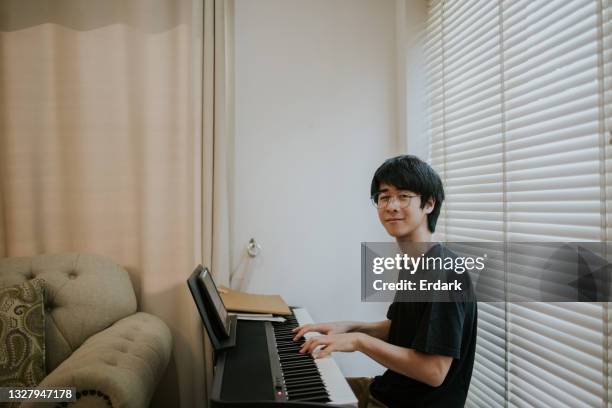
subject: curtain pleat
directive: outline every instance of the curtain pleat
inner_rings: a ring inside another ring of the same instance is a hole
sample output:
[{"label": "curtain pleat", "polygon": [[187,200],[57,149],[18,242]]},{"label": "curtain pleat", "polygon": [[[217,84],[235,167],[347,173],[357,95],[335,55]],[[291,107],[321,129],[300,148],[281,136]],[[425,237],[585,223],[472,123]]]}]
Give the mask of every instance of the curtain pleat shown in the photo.
[{"label": "curtain pleat", "polygon": [[202,327],[185,281],[198,262],[211,266],[220,282],[227,283],[229,272],[229,194],[231,190],[231,93],[226,93],[231,83],[231,40],[226,23],[231,20],[232,2],[221,0],[92,1],[48,0],[0,2],[0,256],[23,256],[62,251],[85,251],[109,256],[128,270],[138,297],[139,309],[161,317],[173,333],[174,351],[170,366],[154,398],[153,406],[206,406],[206,384],[211,381],[210,350],[205,345]]}]

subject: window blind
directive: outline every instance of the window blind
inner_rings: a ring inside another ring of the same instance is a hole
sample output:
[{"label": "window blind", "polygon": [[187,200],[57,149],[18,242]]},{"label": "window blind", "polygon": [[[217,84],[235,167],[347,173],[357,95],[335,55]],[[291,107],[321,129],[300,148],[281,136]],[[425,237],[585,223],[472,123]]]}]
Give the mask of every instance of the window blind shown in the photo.
[{"label": "window blind", "polygon": [[[437,239],[448,241],[509,241],[513,242],[590,241],[607,240],[612,230],[611,178],[606,176],[612,168],[610,148],[612,108],[612,33],[610,0],[537,1],[430,1],[424,41],[425,61],[428,74],[428,130],[430,141],[430,161],[444,181],[447,200],[438,222]],[[608,304],[596,303],[480,303],[477,353],[467,406],[557,406],[580,407],[606,406],[609,400],[609,333],[611,314]],[[511,275],[514,271],[502,263],[493,266]]]}]

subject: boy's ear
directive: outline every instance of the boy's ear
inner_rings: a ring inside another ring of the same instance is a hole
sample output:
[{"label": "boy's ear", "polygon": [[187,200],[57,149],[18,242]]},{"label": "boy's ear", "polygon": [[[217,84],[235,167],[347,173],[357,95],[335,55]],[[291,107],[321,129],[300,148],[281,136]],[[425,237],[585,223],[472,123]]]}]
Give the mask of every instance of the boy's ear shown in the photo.
[{"label": "boy's ear", "polygon": [[426,214],[430,214],[433,210],[435,205],[435,198],[431,197],[427,200],[427,201],[424,207],[424,210]]}]

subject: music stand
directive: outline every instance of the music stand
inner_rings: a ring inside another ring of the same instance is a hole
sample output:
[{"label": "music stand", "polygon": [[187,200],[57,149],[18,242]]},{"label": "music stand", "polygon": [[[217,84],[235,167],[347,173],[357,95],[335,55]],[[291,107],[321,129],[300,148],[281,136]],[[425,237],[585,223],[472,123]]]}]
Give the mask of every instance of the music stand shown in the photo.
[{"label": "music stand", "polygon": [[187,280],[188,286],[212,344],[215,351],[219,351],[233,347],[236,343],[237,319],[235,315],[229,316],[220,297],[216,286],[208,269],[199,264]]}]

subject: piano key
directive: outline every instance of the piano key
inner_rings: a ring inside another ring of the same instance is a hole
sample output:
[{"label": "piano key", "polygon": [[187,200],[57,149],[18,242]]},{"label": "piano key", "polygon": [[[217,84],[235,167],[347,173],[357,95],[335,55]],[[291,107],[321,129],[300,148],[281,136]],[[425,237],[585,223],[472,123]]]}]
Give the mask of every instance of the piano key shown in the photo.
[{"label": "piano key", "polygon": [[318,387],[322,390],[325,390],[325,386],[324,382],[319,379],[320,378],[312,377],[307,379],[294,377],[287,380],[289,381],[285,381],[285,386],[286,384],[288,390],[297,390],[312,387]]},{"label": "piano key", "polygon": [[298,386],[312,384],[319,384],[324,385],[324,382],[318,378],[288,378],[290,379],[285,379],[285,383],[286,383],[288,387],[293,386]]},{"label": "piano key", "polygon": [[299,386],[294,386],[289,389],[288,392],[291,395],[297,395],[307,393],[327,393],[325,388],[324,385],[318,384],[307,384]]},{"label": "piano key", "polygon": [[279,350],[300,350],[302,346],[302,344],[296,344],[290,345],[286,344],[288,345],[278,345],[277,348]]},{"label": "piano key", "polygon": [[285,371],[285,378],[290,375],[295,376],[295,374],[304,373],[309,373],[313,372],[318,374],[319,370],[316,365],[312,365],[314,366],[296,367],[287,367],[282,371]]},{"label": "piano key", "polygon": [[307,383],[293,384],[287,385],[286,389],[289,394],[290,394],[295,391],[297,391],[310,387],[316,387],[320,390],[322,391],[326,391],[324,383],[320,382],[309,382]]},{"label": "piano key", "polygon": [[310,372],[318,373],[318,369],[315,364],[311,366],[293,367],[287,367],[285,371],[284,369],[286,375],[293,375],[301,373],[312,373]]},{"label": "piano key", "polygon": [[281,362],[284,361],[308,360],[313,357],[308,354],[300,354],[294,353],[292,354],[283,354],[279,355]]},{"label": "piano key", "polygon": [[304,368],[308,368],[317,369],[316,363],[314,361],[310,360],[298,360],[296,361],[289,361],[282,363],[284,369],[288,372]]},{"label": "piano key", "polygon": [[283,346],[285,347],[278,347],[277,349],[279,352],[286,353],[301,354],[305,354],[303,353],[299,353],[301,346],[296,346],[292,347],[288,346]]},{"label": "piano key", "polygon": [[329,398],[327,397],[311,396],[313,397],[308,397],[296,398],[296,401],[304,402],[308,401],[309,402],[320,402],[324,403],[326,402],[330,402]]},{"label": "piano key", "polygon": [[286,386],[287,393],[293,395],[292,393],[306,388],[313,387],[317,387],[320,391],[324,391],[326,392],[325,384],[321,382],[304,382],[306,383],[294,384],[290,384]]},{"label": "piano key", "polygon": [[316,364],[311,364],[313,365],[294,365],[283,367],[283,370],[286,372],[291,372],[292,370],[296,370],[306,368],[313,368],[317,369]]},{"label": "piano key", "polygon": [[278,337],[277,340],[277,346],[285,347],[290,346],[300,346],[304,344],[306,342],[294,342],[294,341],[290,339],[284,340],[278,340]]},{"label": "piano key", "polygon": [[326,392],[325,386],[323,382],[319,381],[320,382],[305,382],[297,384],[291,384],[287,386],[287,390],[292,392],[296,392],[306,390],[316,389],[319,391],[324,391]]},{"label": "piano key", "polygon": [[287,396],[289,400],[293,400],[298,399],[302,397],[316,396],[329,398],[329,394],[325,390],[324,386],[319,386],[315,385],[309,388],[295,389],[291,389],[287,390]]},{"label": "piano key", "polygon": [[310,389],[304,389],[306,390],[292,392],[287,394],[290,399],[298,399],[301,397],[308,397],[312,396],[325,397],[329,397],[329,395],[323,390],[325,389],[317,388],[314,388]]},{"label": "piano key", "polygon": [[[322,379],[325,384],[332,404],[345,404],[357,407],[357,400],[346,380],[332,357],[328,356],[320,359],[313,359],[320,373]],[[313,323],[313,320],[306,309],[296,307],[293,311],[298,326],[301,325]],[[304,335],[306,339],[320,334],[311,332]]]},{"label": "piano key", "polygon": [[325,397],[323,396],[330,397],[326,390],[324,386],[318,385],[312,385],[310,386],[305,386],[291,389],[287,390],[287,395],[291,401],[291,399],[295,399],[301,397],[312,396],[317,395],[315,396]]},{"label": "piano key", "polygon": [[288,379],[289,378],[302,378],[306,376],[311,375],[315,378],[319,376],[319,371],[315,368],[312,369],[300,370],[298,370],[284,373],[284,378]]},{"label": "piano key", "polygon": [[309,394],[325,395],[329,396],[325,389],[324,385],[316,384],[307,385],[295,387],[288,388],[287,393],[290,397],[296,397],[300,395]]}]

